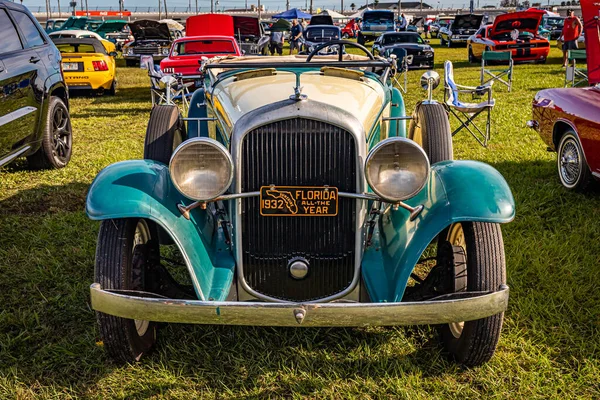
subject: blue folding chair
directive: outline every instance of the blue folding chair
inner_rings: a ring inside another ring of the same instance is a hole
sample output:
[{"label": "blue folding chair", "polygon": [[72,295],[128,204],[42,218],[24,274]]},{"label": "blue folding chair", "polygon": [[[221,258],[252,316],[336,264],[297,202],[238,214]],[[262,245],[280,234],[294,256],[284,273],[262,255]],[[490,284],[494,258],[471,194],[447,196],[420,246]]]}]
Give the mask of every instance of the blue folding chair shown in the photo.
[{"label": "blue folding chair", "polygon": [[[475,87],[464,86],[456,83],[454,79],[452,62],[446,61],[444,66],[445,70],[445,88],[444,101],[447,109],[451,113],[458,119],[461,124],[458,128],[453,131],[452,137],[463,129],[468,130],[473,137],[485,148],[490,138],[491,126],[491,111],[495,105],[495,101],[492,97],[492,83]],[[459,100],[459,94],[469,94],[474,98],[487,96],[487,100],[477,103],[469,103]],[[487,113],[486,125],[485,130],[479,128],[473,120],[482,113]]]},{"label": "blue folding chair", "polygon": [[412,63],[413,57],[412,55],[407,55],[406,49],[402,48],[394,48],[386,51],[385,56],[387,58],[391,57],[392,55],[396,56],[397,64],[397,73],[403,74],[403,84],[402,86],[395,75],[393,79],[399,88],[400,88],[405,94],[407,90],[409,65]]}]

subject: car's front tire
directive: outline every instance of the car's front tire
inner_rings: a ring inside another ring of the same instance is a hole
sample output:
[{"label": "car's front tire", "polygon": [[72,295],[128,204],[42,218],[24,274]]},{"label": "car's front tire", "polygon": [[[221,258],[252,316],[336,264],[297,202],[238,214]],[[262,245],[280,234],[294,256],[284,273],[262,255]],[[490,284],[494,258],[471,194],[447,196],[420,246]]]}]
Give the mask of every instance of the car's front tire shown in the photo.
[{"label": "car's front tire", "polygon": [[348,39],[349,37],[348,33],[344,33],[342,36],[343,39]]},{"label": "car's front tire", "polygon": [[557,152],[557,166],[559,178],[563,186],[568,189],[580,192],[584,192],[589,186],[592,181],[592,177],[590,169],[586,161],[582,147],[576,134],[573,130],[568,130],[560,139]]},{"label": "car's front tire", "polygon": [[152,109],[146,133],[144,148],[144,159],[148,159],[161,162],[168,165],[171,157],[174,151],[186,138],[185,124],[182,118],[178,107],[173,105],[157,105]]},{"label": "car's front tire", "polygon": [[[144,291],[146,266],[152,259],[160,257],[159,252],[158,235],[155,224],[144,219],[129,218],[106,220],[102,222],[98,238],[95,265],[95,282],[100,284],[102,289],[109,290],[133,290]],[[120,363],[129,363],[138,361],[151,350],[156,340],[156,323],[149,321],[141,321],[123,318],[98,312],[96,314],[102,341],[105,349],[113,360]]]},{"label": "car's front tire", "polygon": [[408,138],[414,141],[421,146],[427,155],[431,164],[446,160],[453,160],[453,148],[451,130],[447,114],[443,105],[438,103],[434,104],[426,104],[420,103],[415,110],[409,126]]},{"label": "car's front tire", "polygon": [[41,147],[33,154],[27,157],[29,166],[34,169],[56,169],[65,167],[70,160],[72,153],[72,130],[69,111],[63,100],[59,97],[55,96],[51,96],[49,100],[48,110],[42,133],[42,140]]},{"label": "car's front tire", "polygon": [[[506,281],[504,246],[500,225],[493,223],[471,222],[461,222],[453,224],[439,235],[438,248],[438,259],[448,260],[452,279],[451,288],[453,292],[471,291],[478,292],[497,291]],[[494,353],[500,336],[504,314],[500,313],[489,317],[478,320],[446,324],[439,327],[441,341],[445,349],[453,359],[468,367],[478,366],[490,360]]]}]

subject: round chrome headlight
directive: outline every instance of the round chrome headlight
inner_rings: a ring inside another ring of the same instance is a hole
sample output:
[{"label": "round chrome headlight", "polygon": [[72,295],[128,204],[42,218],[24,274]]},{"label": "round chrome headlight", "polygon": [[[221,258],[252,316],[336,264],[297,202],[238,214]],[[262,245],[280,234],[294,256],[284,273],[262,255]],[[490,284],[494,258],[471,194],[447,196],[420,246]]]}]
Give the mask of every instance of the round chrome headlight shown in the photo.
[{"label": "round chrome headlight", "polygon": [[425,185],[428,179],[430,166],[428,158],[422,148],[414,142],[405,138],[395,137],[384,140],[372,149],[366,160],[365,170],[367,180],[373,191],[382,198],[389,201],[396,202],[410,198],[417,194]]},{"label": "round chrome headlight", "polygon": [[171,157],[169,168],[172,181],[179,192],[191,199],[201,201],[211,200],[223,194],[231,184],[233,177],[233,164],[231,156],[223,145],[213,139],[201,137],[188,140],[179,145]]}]

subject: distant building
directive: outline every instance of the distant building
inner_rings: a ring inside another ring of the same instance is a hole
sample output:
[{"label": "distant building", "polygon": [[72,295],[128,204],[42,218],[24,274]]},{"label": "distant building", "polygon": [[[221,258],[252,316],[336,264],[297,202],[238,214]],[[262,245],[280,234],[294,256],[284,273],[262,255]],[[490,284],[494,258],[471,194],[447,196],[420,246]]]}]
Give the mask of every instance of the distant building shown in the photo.
[{"label": "distant building", "polygon": [[[365,6],[360,7],[359,10],[361,10],[367,7],[371,9],[390,10],[397,10],[398,6],[398,2],[380,2],[376,3],[372,2],[374,3],[369,3]],[[412,1],[410,2],[406,2],[402,1],[401,4],[401,9],[417,9],[421,8],[421,2]],[[432,9],[435,8],[426,3],[422,3],[423,9]]]}]

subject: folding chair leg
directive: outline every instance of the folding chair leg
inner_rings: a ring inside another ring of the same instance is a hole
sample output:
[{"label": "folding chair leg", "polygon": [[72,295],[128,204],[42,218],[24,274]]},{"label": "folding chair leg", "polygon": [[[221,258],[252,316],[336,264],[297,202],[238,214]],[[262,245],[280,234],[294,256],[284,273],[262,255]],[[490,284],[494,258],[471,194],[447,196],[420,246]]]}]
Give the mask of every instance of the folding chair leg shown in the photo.
[{"label": "folding chair leg", "polygon": [[[485,134],[474,122],[474,119],[481,113],[486,110],[481,110],[470,116],[462,112],[459,113],[463,116],[463,118],[454,110],[450,108],[451,113],[458,119],[461,124],[459,127],[452,132],[452,136],[454,136],[463,129],[466,129],[475,139],[478,143],[484,147],[487,147],[488,142],[491,136],[491,109],[487,108],[487,114]],[[472,126],[474,130],[470,127]]]}]

